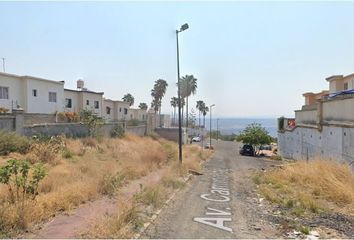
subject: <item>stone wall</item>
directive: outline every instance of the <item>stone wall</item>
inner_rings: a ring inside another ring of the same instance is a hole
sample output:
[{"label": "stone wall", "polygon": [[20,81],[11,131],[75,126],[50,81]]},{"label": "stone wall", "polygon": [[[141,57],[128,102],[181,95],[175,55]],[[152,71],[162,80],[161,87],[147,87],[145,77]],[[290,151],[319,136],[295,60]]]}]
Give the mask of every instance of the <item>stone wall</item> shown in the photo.
[{"label": "stone wall", "polygon": [[279,154],[283,157],[298,160],[333,160],[347,163],[354,167],[354,126],[350,127],[329,125],[323,126],[321,131],[315,127],[297,127],[291,131],[278,132],[278,140]]}]

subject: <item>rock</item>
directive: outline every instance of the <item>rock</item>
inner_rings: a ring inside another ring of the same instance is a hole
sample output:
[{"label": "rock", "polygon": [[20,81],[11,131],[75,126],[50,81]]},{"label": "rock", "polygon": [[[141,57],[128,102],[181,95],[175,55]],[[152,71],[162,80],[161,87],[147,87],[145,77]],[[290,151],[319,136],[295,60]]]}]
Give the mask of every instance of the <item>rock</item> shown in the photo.
[{"label": "rock", "polygon": [[261,227],[257,226],[256,225],[253,229],[258,231],[262,230]]}]

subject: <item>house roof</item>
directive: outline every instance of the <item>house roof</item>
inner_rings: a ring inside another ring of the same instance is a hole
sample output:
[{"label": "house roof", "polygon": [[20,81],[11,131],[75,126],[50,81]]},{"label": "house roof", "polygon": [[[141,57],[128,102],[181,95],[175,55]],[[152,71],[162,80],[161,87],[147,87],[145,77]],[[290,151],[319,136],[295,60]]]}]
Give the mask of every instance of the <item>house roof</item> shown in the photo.
[{"label": "house roof", "polygon": [[332,80],[342,79],[343,77],[343,75],[334,75],[329,77],[328,77],[325,79],[329,82],[334,81]]},{"label": "house roof", "polygon": [[5,72],[0,72],[0,76],[15,77],[21,79],[32,79],[42,81],[50,82],[56,84],[64,85],[65,81],[58,81],[46,79],[32,76],[26,75],[22,76],[14,74],[4,73]]},{"label": "house roof", "polygon": [[89,93],[102,95],[105,93],[103,92],[98,92],[87,90],[78,90],[68,89],[64,89],[64,91],[79,92],[85,93]]}]

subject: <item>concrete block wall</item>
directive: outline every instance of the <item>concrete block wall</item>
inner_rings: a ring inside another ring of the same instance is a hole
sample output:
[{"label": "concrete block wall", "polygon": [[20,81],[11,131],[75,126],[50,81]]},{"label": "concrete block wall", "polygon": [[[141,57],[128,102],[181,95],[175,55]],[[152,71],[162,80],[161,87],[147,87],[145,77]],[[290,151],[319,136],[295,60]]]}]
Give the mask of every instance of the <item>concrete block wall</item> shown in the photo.
[{"label": "concrete block wall", "polygon": [[354,128],[334,126],[323,126],[322,132],[315,128],[296,127],[293,131],[278,132],[278,140],[279,154],[283,157],[298,160],[312,160],[316,159],[323,160],[330,160],[348,163],[349,164],[354,167]]}]

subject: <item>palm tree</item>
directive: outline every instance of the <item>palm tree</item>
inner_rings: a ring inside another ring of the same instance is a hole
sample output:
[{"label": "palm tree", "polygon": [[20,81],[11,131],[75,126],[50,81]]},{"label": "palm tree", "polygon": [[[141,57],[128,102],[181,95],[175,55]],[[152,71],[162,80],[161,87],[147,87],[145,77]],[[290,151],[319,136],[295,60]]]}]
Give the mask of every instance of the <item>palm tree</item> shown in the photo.
[{"label": "palm tree", "polygon": [[172,97],[170,103],[174,110],[173,115],[173,125],[175,125],[176,121],[175,122],[176,118],[176,107],[178,107],[178,98],[176,97]]},{"label": "palm tree", "polygon": [[198,102],[197,100],[197,104],[196,107],[199,112],[199,128],[201,124],[201,113],[204,107],[205,107],[205,103],[201,100],[199,100]]},{"label": "palm tree", "polygon": [[181,80],[181,87],[180,85],[181,93],[181,97],[186,98],[186,117],[187,115],[186,122],[186,127],[188,127],[188,113],[189,115],[188,106],[188,100],[189,96],[193,95],[196,93],[197,87],[197,79],[192,75],[185,75]]},{"label": "palm tree", "polygon": [[140,103],[138,107],[143,110],[147,110],[148,107],[146,103]]},{"label": "palm tree", "polygon": [[129,107],[130,106],[134,105],[134,97],[129,93],[127,93],[127,95],[126,93],[122,99],[124,102],[128,102],[129,103]]},{"label": "palm tree", "polygon": [[155,81],[154,87],[151,91],[151,95],[153,98],[152,106],[154,106],[155,115],[157,111],[159,111],[160,123],[160,127],[162,126],[161,121],[161,104],[163,96],[165,95],[168,84],[165,80],[161,79],[157,79],[159,80]]}]

